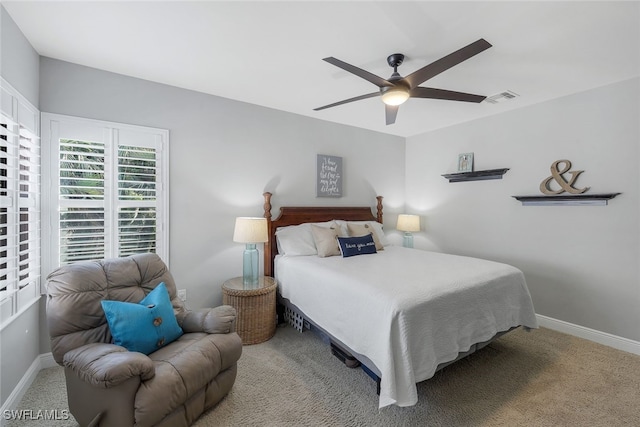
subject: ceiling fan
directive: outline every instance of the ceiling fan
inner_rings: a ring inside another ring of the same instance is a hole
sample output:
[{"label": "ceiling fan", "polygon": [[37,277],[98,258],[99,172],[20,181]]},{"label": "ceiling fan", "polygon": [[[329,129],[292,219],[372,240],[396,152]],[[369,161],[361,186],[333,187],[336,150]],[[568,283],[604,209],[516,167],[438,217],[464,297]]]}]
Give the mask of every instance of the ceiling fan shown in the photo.
[{"label": "ceiling fan", "polygon": [[370,82],[379,87],[379,91],[351,98],[317,108],[313,111],[317,111],[364,99],[380,96],[385,106],[386,126],[395,123],[399,106],[409,98],[426,98],[459,101],[480,103],[487,97],[485,96],[418,86],[431,78],[491,47],[490,43],[483,39],[480,39],[404,77],[397,72],[397,68],[404,61],[404,55],[397,53],[389,56],[386,62],[395,70],[388,80],[332,57],[324,58],[323,60]]}]

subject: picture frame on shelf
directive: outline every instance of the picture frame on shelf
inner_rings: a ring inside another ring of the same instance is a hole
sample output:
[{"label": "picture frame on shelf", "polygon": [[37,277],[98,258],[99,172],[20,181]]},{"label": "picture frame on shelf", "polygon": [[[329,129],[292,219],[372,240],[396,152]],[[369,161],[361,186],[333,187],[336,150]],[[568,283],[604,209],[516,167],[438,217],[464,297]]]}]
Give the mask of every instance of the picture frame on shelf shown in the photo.
[{"label": "picture frame on shelf", "polygon": [[462,173],[469,172],[473,172],[473,167],[474,153],[463,153],[458,155],[458,172]]}]

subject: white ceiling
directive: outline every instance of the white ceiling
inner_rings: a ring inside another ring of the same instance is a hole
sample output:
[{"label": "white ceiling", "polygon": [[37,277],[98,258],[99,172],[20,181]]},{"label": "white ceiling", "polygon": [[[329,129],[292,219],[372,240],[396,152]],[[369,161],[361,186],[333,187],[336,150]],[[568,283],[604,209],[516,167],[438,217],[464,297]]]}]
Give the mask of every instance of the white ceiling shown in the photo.
[{"label": "white ceiling", "polygon": [[[469,2],[393,1],[276,2],[272,1],[179,1],[99,2],[77,1],[3,1],[2,4],[40,55],[311,117],[397,135],[408,136],[640,76],[640,5],[639,1],[565,2],[473,1]],[[329,55],[388,79],[392,71],[386,62],[387,55],[398,52],[407,56],[398,71],[404,76],[480,38],[485,38],[493,47],[448,70],[422,85],[489,96],[508,90],[521,95],[514,100],[497,104],[411,99],[401,106],[395,125],[385,126],[383,105],[377,97],[317,112],[313,108],[378,90],[374,85],[321,60]]]}]

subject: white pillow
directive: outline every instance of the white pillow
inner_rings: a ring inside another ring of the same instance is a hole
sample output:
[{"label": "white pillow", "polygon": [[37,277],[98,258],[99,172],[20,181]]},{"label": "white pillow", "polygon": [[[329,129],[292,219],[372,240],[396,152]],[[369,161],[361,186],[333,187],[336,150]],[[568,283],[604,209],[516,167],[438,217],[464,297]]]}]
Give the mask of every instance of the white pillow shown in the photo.
[{"label": "white pillow", "polygon": [[365,236],[371,234],[373,239],[375,243],[376,250],[379,251],[384,250],[384,246],[378,236],[378,232],[372,224],[366,223],[361,224],[357,224],[353,222],[349,222],[347,225],[350,237],[360,237]]},{"label": "white pillow", "polygon": [[383,225],[376,221],[352,221],[336,220],[335,222],[344,230],[348,230],[347,225],[349,223],[361,225],[368,224],[373,227],[380,242],[384,246],[388,246],[389,242],[383,230]]},{"label": "white pillow", "polygon": [[334,226],[328,227],[318,226],[312,223],[311,228],[318,256],[320,257],[337,256],[341,254],[337,239],[340,228],[334,222]]},{"label": "white pillow", "polygon": [[[317,255],[317,251],[311,229],[311,223],[304,223],[304,224],[282,227],[278,227],[275,234],[276,236],[279,254],[291,256],[298,256]],[[328,228],[336,225],[334,221],[329,221],[321,223],[312,223],[315,225]]]}]

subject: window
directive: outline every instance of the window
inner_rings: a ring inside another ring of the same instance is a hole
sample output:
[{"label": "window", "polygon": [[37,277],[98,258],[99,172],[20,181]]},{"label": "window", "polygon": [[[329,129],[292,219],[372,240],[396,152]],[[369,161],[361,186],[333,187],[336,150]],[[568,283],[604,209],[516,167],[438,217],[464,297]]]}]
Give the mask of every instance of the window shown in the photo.
[{"label": "window", "polygon": [[1,100],[0,117],[0,329],[24,310],[39,299],[40,279],[40,144],[38,124],[39,112],[5,81],[0,79]]},{"label": "window", "polygon": [[46,235],[51,243],[43,248],[46,273],[61,265],[82,261],[118,257],[144,252],[153,252],[168,260],[168,188],[166,184],[168,177],[168,131],[142,127],[43,113],[43,156],[47,159],[43,169],[50,192],[42,195],[47,217]]}]

